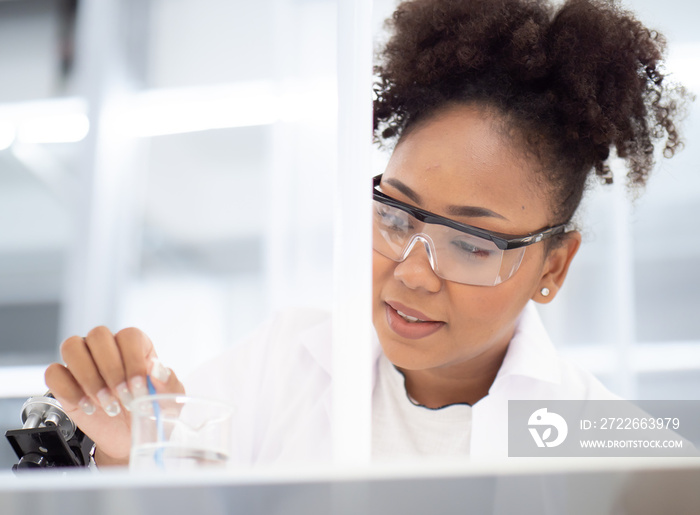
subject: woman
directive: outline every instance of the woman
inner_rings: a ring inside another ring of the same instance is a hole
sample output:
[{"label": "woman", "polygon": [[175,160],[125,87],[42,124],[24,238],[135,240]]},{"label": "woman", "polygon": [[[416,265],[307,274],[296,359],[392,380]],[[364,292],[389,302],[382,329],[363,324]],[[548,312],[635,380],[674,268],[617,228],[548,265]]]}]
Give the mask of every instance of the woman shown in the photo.
[{"label": "woman", "polygon": [[[503,456],[507,441],[505,420],[508,399],[581,399],[614,398],[593,377],[557,357],[530,301],[550,303],[562,286],[582,238],[570,225],[590,175],[612,182],[608,161],[612,150],[627,162],[629,186],[643,186],[653,165],[654,144],[660,142],[669,157],[681,146],[674,122],[683,90],[669,88],[659,70],[664,40],[611,3],[594,0],[572,0],[557,9],[540,0],[414,0],[401,3],[389,24],[394,33],[380,57],[375,106],[375,134],[379,143],[394,147],[387,169],[374,183],[373,320],[377,338],[373,412],[373,453],[377,458],[412,455]],[[327,458],[330,454],[330,322],[325,314],[301,311],[286,313],[264,328],[245,345],[209,364],[188,384],[187,392],[233,399],[239,406],[237,459],[248,463]],[[131,397],[145,393],[145,374],[150,373],[159,392],[185,391],[181,382],[160,364],[150,365],[156,353],[148,337],[135,328],[113,334],[105,328],[96,328],[85,337],[68,338],[60,348],[66,365],[52,364],[46,371],[47,385],[97,445],[95,457],[99,465],[128,462],[129,422],[124,409]]]}]

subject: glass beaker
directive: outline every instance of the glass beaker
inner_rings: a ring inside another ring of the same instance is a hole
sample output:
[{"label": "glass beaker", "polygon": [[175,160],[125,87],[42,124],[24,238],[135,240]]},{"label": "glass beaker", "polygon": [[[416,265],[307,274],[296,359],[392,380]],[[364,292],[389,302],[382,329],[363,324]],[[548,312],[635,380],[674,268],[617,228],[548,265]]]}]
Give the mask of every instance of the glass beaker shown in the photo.
[{"label": "glass beaker", "polygon": [[229,404],[216,400],[177,394],[157,394],[137,398],[130,403],[132,424],[132,441],[130,459],[130,470],[187,470],[217,467],[225,467],[231,455],[232,419],[234,408]]}]

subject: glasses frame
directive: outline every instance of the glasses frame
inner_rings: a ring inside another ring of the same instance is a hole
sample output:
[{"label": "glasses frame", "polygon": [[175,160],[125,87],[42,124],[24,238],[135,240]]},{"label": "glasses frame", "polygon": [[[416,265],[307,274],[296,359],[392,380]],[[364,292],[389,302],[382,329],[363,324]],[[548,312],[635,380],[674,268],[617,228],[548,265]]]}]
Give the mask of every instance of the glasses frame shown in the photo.
[{"label": "glasses frame", "polygon": [[544,228],[523,236],[514,236],[490,231],[458,222],[402,202],[387,195],[380,190],[380,184],[383,173],[373,177],[373,199],[383,204],[402,210],[422,222],[446,226],[467,234],[491,241],[501,250],[506,250],[526,247],[565,232],[568,224],[562,224]]}]

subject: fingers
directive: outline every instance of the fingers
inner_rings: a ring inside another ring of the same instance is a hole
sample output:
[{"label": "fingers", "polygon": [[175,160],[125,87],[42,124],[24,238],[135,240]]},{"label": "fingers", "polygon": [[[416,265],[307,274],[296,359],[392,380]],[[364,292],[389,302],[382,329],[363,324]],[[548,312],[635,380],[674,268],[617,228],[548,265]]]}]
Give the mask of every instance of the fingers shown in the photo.
[{"label": "fingers", "polygon": [[123,396],[122,401],[126,406],[133,397],[147,395],[146,377],[151,359],[155,357],[153,346],[149,338],[141,330],[134,328],[126,328],[115,334],[114,339],[119,350],[123,365],[123,381],[117,385],[117,392]]},{"label": "fingers", "polygon": [[87,339],[75,336],[65,340],[61,346],[61,353],[63,360],[75,381],[81,388],[87,398],[80,401],[89,409],[85,410],[89,415],[90,405],[100,404],[109,416],[115,416],[121,411],[118,404],[108,388],[92,356],[87,343]]},{"label": "fingers", "polygon": [[[59,381],[72,401],[83,407],[86,413],[90,412],[91,404],[99,406],[110,416],[116,416],[121,412],[122,406],[127,407],[134,396],[147,395],[146,376],[155,355],[151,341],[142,331],[133,328],[125,329],[114,335],[105,327],[97,327],[89,332],[85,338],[75,336],[65,340],[61,346],[61,354],[66,366],[64,371],[53,366],[49,375]],[[81,390],[83,395],[77,402],[76,398]]]},{"label": "fingers", "polygon": [[125,371],[127,377],[140,376],[146,376],[148,365],[147,361],[155,357],[155,352],[152,344],[150,340],[141,330],[134,328],[128,328],[122,330],[115,334],[114,339],[119,348],[123,360]]},{"label": "fingers", "polygon": [[[121,412],[120,401],[126,406],[131,399],[126,382],[123,357],[112,333],[104,325],[91,330],[83,340],[84,347],[76,343],[75,353],[71,356],[81,368],[74,367],[64,352],[64,360],[74,374],[81,385],[87,385],[86,393],[96,398],[100,405],[109,416],[116,416]],[[95,367],[88,366],[91,360]]]},{"label": "fingers", "polygon": [[87,414],[92,414],[97,409],[92,402],[67,368],[61,364],[55,363],[49,366],[45,372],[45,382],[49,389],[67,411],[70,412],[80,408]]}]

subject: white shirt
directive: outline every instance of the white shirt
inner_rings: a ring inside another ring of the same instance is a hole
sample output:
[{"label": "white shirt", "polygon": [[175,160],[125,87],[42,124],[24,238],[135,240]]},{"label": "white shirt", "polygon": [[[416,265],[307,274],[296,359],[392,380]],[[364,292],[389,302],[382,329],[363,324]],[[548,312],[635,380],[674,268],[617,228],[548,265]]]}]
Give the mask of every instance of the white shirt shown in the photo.
[{"label": "white shirt", "polygon": [[419,405],[410,399],[405,388],[405,376],[381,353],[378,359],[377,380],[373,391],[372,410],[372,455],[374,460],[381,461],[421,456],[440,457],[468,456],[471,432],[471,406],[464,404],[455,404],[436,409],[432,409]]},{"label": "white shirt", "polygon": [[[237,405],[234,433],[234,460],[245,464],[306,461],[327,461],[331,459],[331,322],[329,313],[310,310],[289,310],[276,317],[243,343],[204,365],[185,385],[189,394],[219,398]],[[595,377],[558,356],[545,331],[532,301],[524,309],[501,367],[488,395],[473,405],[471,411],[471,433],[468,446],[471,459],[507,458],[507,400],[512,399],[616,399]],[[374,373],[375,387],[378,379],[381,348],[375,334],[373,344],[375,360]]]}]

